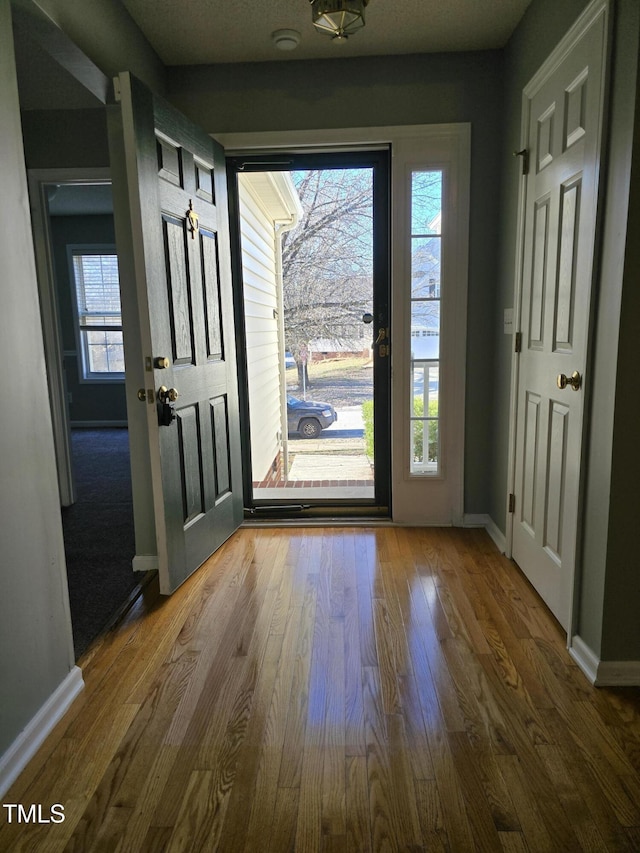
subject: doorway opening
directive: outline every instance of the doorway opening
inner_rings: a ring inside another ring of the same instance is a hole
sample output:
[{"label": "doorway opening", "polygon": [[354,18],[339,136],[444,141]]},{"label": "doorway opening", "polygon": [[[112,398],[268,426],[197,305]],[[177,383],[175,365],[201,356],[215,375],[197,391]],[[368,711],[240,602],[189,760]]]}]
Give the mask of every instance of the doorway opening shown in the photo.
[{"label": "doorway opening", "polygon": [[135,546],[126,402],[118,269],[110,182],[105,176],[90,180],[70,179],[69,174],[37,171],[30,173],[30,188],[49,386],[60,489],[64,541],[75,657],[77,661],[135,594],[142,576],[131,569]]},{"label": "doorway opening", "polygon": [[294,509],[298,512],[322,508],[387,512],[389,505],[389,388],[388,239],[386,151],[369,154],[296,156],[277,164],[244,159],[231,162],[236,174],[236,200],[241,263],[241,287],[249,437],[245,447],[246,493],[254,513]]}]

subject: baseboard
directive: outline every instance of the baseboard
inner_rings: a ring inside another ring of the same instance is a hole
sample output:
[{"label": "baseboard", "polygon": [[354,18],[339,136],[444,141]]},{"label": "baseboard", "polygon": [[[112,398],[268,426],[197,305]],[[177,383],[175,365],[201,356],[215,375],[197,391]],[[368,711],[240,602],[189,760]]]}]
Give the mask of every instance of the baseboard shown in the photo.
[{"label": "baseboard", "polygon": [[63,681],[48,699],[5,753],[0,758],[0,797],[3,797],[38,750],[46,738],[64,715],[84,687],[82,671],[75,665]]},{"label": "baseboard", "polygon": [[501,553],[505,553],[506,547],[506,540],[504,535],[497,526],[489,514],[465,514],[463,518],[463,527],[483,527],[487,532],[496,545],[496,546]]},{"label": "baseboard", "polygon": [[134,572],[141,572],[145,573],[158,570],[158,559],[157,555],[142,555],[133,557],[132,564],[132,568]]},{"label": "baseboard", "polygon": [[571,640],[571,643],[568,649],[570,655],[591,683],[595,684],[597,679],[599,663],[599,658],[583,640],[579,635],[574,635]]},{"label": "baseboard", "polygon": [[601,661],[598,668],[598,674],[595,682],[595,686],[627,687],[636,687],[640,686],[640,661]]},{"label": "baseboard", "polygon": [[569,653],[591,683],[597,687],[635,687],[640,686],[640,661],[601,661],[586,643],[579,636],[575,634],[569,648]]},{"label": "baseboard", "polygon": [[505,536],[490,516],[486,528],[487,532],[494,542],[500,553],[504,554],[506,551],[506,540]]}]

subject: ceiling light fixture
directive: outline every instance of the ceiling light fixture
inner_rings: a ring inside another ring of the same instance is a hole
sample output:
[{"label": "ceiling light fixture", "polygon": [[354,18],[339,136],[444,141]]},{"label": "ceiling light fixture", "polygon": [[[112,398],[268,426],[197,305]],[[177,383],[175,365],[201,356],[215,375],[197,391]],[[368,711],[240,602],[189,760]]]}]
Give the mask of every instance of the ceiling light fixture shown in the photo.
[{"label": "ceiling light fixture", "polygon": [[312,15],[313,23],[317,30],[330,36],[335,40],[345,40],[352,34],[365,25],[364,10],[370,0],[309,0],[312,7]]},{"label": "ceiling light fixture", "polygon": [[284,51],[290,51],[295,49],[300,44],[301,36],[297,30],[291,29],[279,29],[271,33],[272,40],[277,48]]}]

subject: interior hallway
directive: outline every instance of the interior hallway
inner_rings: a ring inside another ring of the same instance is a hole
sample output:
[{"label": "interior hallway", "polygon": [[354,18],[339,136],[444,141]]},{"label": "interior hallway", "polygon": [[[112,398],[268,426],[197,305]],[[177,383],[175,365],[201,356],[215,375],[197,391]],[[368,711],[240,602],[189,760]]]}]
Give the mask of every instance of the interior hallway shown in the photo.
[{"label": "interior hallway", "polygon": [[46,825],[4,824],[0,830],[0,850],[92,851],[368,851],[630,851],[640,849],[640,688],[593,689],[568,656],[563,634],[531,587],[482,530],[382,528],[242,529],[169,599],[148,593],[121,623],[80,659],[87,688],[3,800],[12,803],[64,804],[65,822]]}]

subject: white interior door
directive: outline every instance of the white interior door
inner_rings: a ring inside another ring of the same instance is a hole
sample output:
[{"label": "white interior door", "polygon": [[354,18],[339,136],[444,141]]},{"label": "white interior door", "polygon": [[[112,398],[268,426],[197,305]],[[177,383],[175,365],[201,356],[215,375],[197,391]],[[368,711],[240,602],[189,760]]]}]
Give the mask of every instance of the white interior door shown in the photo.
[{"label": "white interior door", "polygon": [[606,33],[606,3],[594,4],[525,90],[525,137],[529,163],[526,189],[521,316],[522,349],[519,361],[515,463],[515,500],[512,555],[564,628],[569,629],[577,540],[585,386],[589,381],[587,350],[595,240]]},{"label": "white interior door", "polygon": [[[143,497],[148,486],[144,481],[149,474],[161,591],[169,594],[236,530],[243,516],[239,415],[224,152],[219,144],[127,73],[118,78],[120,110],[112,114],[110,132],[112,151],[112,161],[114,201],[121,280],[131,452],[136,461],[148,459],[148,469],[133,466],[134,502],[137,485]],[[136,430],[139,412],[145,413],[144,429]],[[143,511],[143,500],[134,509]]]}]

